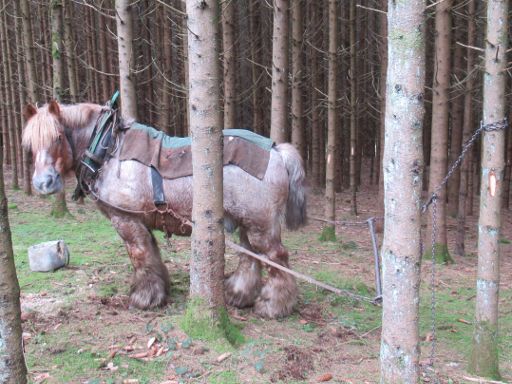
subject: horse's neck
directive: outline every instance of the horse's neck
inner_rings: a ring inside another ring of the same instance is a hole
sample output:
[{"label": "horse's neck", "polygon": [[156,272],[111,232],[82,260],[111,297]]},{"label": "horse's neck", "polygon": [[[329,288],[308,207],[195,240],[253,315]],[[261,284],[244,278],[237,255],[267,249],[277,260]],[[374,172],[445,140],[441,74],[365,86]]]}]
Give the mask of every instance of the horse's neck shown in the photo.
[{"label": "horse's neck", "polygon": [[74,153],[75,160],[81,157],[86,149],[100,113],[103,107],[97,104],[83,103],[82,104],[68,105],[61,106],[61,119],[66,130],[66,136],[73,141]]}]

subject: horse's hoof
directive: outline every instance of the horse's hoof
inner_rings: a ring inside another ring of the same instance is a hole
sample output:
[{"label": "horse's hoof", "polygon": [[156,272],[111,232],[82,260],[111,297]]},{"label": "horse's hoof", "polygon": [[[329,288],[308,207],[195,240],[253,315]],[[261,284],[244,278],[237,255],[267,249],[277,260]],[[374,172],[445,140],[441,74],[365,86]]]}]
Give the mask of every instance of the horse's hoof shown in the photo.
[{"label": "horse's hoof", "polygon": [[260,317],[272,319],[285,317],[291,314],[297,301],[297,288],[294,280],[291,276],[286,278],[278,277],[271,278],[263,288],[254,305],[254,313]]},{"label": "horse's hoof", "polygon": [[243,308],[252,306],[260,292],[261,288],[261,281],[259,277],[250,279],[241,274],[235,273],[225,279],[224,284],[225,292],[224,290],[225,301],[227,304],[238,308]]},{"label": "horse's hoof", "polygon": [[140,279],[132,284],[130,295],[130,307],[133,307],[141,309],[148,309],[165,306],[167,304],[168,294],[168,288],[163,280],[157,277],[151,277],[147,276],[144,280]]}]

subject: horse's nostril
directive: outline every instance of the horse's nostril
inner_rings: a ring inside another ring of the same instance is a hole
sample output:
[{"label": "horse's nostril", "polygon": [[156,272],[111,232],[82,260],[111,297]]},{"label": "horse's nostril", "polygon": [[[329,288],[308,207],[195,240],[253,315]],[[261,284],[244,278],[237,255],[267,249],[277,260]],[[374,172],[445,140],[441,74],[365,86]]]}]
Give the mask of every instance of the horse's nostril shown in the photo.
[{"label": "horse's nostril", "polygon": [[46,182],[44,184],[45,189],[49,189],[50,187],[53,183],[53,178],[52,176],[48,176]]}]

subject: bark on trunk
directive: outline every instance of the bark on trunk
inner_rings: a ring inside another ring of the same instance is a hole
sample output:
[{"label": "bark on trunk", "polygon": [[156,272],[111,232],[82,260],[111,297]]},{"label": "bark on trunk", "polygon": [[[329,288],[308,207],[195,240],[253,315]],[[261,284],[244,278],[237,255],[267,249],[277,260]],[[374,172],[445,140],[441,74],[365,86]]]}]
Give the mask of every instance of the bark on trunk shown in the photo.
[{"label": "bark on trunk", "polygon": [[279,143],[286,142],[288,133],[287,122],[288,98],[288,16],[289,0],[273,0],[273,18],[274,22],[273,27],[272,62],[272,89],[271,112],[271,132],[270,136],[274,142]]},{"label": "bark on trunk", "polygon": [[5,138],[8,141],[4,141],[4,148],[8,147],[11,169],[11,181],[13,189],[19,189],[18,180],[18,164],[16,142],[16,120],[14,114],[14,101],[13,76],[11,61],[11,51],[9,35],[7,25],[8,25],[7,16],[7,5],[6,0],[3,0],[2,5],[3,11],[1,16],[2,20],[1,43],[4,81],[5,93],[4,102],[7,115],[7,128],[3,130],[8,131]]},{"label": "bark on trunk", "polygon": [[236,128],[236,82],[235,49],[235,40],[234,36],[235,32],[234,24],[235,18],[235,2],[231,1],[224,1],[222,4],[222,16],[223,48],[223,71],[224,93],[224,129]]},{"label": "bark on trunk", "polygon": [[[462,135],[463,125],[463,110],[464,98],[457,84],[463,77],[462,60],[463,62],[463,47],[456,43],[461,41],[463,34],[461,28],[456,28],[454,38],[453,76],[450,104],[451,122],[450,152],[448,165],[453,164],[459,156],[461,152]],[[458,210],[458,196],[460,180],[460,169],[457,166],[448,182],[448,188],[447,193],[448,201],[447,214],[452,217],[456,217]]]},{"label": "bark on trunk", "polygon": [[[27,80],[24,57],[23,35],[22,24],[22,14],[20,6],[20,2],[16,1],[15,4],[17,17],[15,22],[16,24],[16,37],[17,55],[18,85],[18,93],[20,109],[27,102],[27,94],[25,85],[27,84]],[[23,148],[22,149],[23,175],[23,190],[26,195],[32,195],[31,178],[31,161],[30,152]],[[22,127],[24,126],[25,122],[23,113],[20,113],[19,119]]]},{"label": "bark on trunk", "polygon": [[222,116],[220,108],[220,69],[218,41],[220,32],[218,22],[219,12],[217,0],[186,0],[188,30],[190,126],[192,134],[193,178],[193,201],[192,220],[193,224],[192,241],[192,253],[190,263],[190,291],[191,299],[187,309],[188,331],[193,333],[188,326],[192,328],[205,321],[215,327],[221,326],[221,315],[225,313],[224,294],[224,248],[222,162]]},{"label": "bark on trunk", "polygon": [[170,16],[167,11],[167,7],[162,5],[159,13],[162,27],[160,40],[162,44],[163,56],[160,61],[163,73],[161,77],[160,94],[160,109],[158,127],[168,134],[172,134],[171,125],[171,107],[172,103],[171,98],[171,90],[168,81],[172,79],[172,31],[170,19]]},{"label": "bark on trunk", "polygon": [[[456,246],[455,251],[458,256],[464,256],[465,250],[466,219],[469,181],[469,174],[472,168],[472,159],[473,151],[470,149],[467,153],[461,165],[460,173],[458,206],[457,219],[457,225]],[[464,98],[463,127],[462,140],[463,144],[469,140],[472,134],[473,122],[473,101],[472,101],[474,82],[474,77],[473,73],[474,67],[474,50],[467,47],[466,54],[467,58],[466,71],[468,77],[466,81],[466,90]],[[469,1],[467,7],[468,20],[467,35],[467,46],[475,46],[476,36],[475,1]]]},{"label": "bark on trunk", "polygon": [[[27,383],[27,370],[25,364],[22,346],[21,312],[20,305],[20,290],[15,269],[11,235],[8,217],[8,205],[5,191],[3,169],[3,164],[0,163],[0,293],[0,382],[7,384],[23,384]],[[0,162],[4,157],[0,154]],[[0,145],[0,153],[3,150]]]},{"label": "bark on trunk", "polygon": [[[325,210],[325,216],[327,220],[335,221],[335,201],[336,197],[335,188],[336,153],[336,114],[337,68],[337,8],[336,0],[329,0],[328,5],[328,27],[329,31],[328,58],[328,113],[327,134],[326,157]],[[321,240],[336,241],[335,228],[334,224],[328,224],[324,227]]]},{"label": "bark on trunk", "polygon": [[384,153],[383,171],[385,194],[385,229],[382,250],[383,304],[382,330],[380,355],[381,367],[381,383],[390,383],[394,384],[419,382],[419,357],[420,353],[418,324],[419,306],[420,266],[421,261],[420,248],[420,211],[422,184],[423,154],[422,149],[422,130],[424,110],[425,60],[424,39],[425,17],[425,0],[410,0],[402,3],[391,0],[388,3],[388,41],[389,63],[387,75],[385,148]]},{"label": "bark on trunk", "polygon": [[292,144],[296,147],[303,158],[306,158],[304,134],[304,124],[303,115],[304,115],[302,86],[303,82],[303,52],[302,48],[303,40],[303,11],[304,3],[300,0],[294,0],[291,7],[292,39],[292,80],[291,103],[291,117],[292,121],[291,140]]},{"label": "bark on trunk", "polygon": [[[61,103],[63,92],[63,79],[64,75],[63,71],[62,52],[62,35],[63,29],[62,8],[62,4],[61,0],[54,0],[51,4],[51,29],[52,33],[51,38],[51,54],[52,58],[53,80],[52,82],[53,98]],[[62,192],[58,192],[55,196],[52,206],[51,215],[58,218],[69,214],[68,208],[67,208],[64,188]]]},{"label": "bark on trunk", "polygon": [[350,171],[351,209],[351,215],[357,215],[357,190],[356,167],[357,135],[356,120],[357,114],[356,89],[357,85],[356,80],[356,30],[356,11],[355,0],[350,0],[350,14],[349,18],[350,28]]},{"label": "bark on trunk", "polygon": [[66,62],[69,91],[69,98],[72,103],[78,103],[78,85],[76,81],[77,77],[76,70],[75,55],[73,47],[74,40],[73,29],[73,6],[72,2],[63,2],[64,12],[64,33],[63,44],[66,56]]},{"label": "bark on trunk", "polygon": [[[436,21],[435,52],[432,111],[431,146],[429,188],[429,193],[434,192],[441,183],[447,172],[448,142],[448,126],[449,108],[450,62],[451,22],[450,10],[452,6],[452,0],[445,0],[436,4]],[[437,193],[437,232],[435,248],[436,260],[440,262],[452,262],[447,245],[446,220],[446,189],[444,185]],[[432,231],[432,219],[429,215],[428,233],[426,238],[430,240]]]},{"label": "bark on trunk", "polygon": [[38,100],[37,83],[38,85],[37,74],[35,64],[35,56],[32,31],[32,22],[28,0],[20,0],[19,3],[22,17],[23,35],[23,44],[24,54],[27,71],[27,86],[29,101],[34,103]]},{"label": "bark on trunk", "polygon": [[263,121],[261,101],[262,80],[261,75],[262,72],[260,68],[259,63],[261,60],[259,53],[261,46],[261,16],[258,0],[249,0],[249,25],[251,38],[250,40],[251,62],[252,88],[252,125],[253,129],[256,133],[263,134]]},{"label": "bark on trunk", "polygon": [[[481,165],[480,210],[478,229],[478,267],[476,289],[475,325],[473,337],[473,345],[470,363],[470,370],[477,375],[493,378],[499,378],[498,339],[498,308],[500,251],[499,238],[501,226],[501,210],[503,182],[505,135],[504,129],[498,131],[484,132]],[[508,2],[501,0],[488,0],[487,5],[487,29],[485,41],[485,64],[483,98],[483,125],[502,121],[505,117],[505,93],[508,40]]]},{"label": "bark on trunk", "polygon": [[[320,123],[319,108],[320,110],[319,102],[318,89],[320,85],[318,65],[317,39],[313,39],[312,44],[313,46],[309,48],[310,76],[311,102],[311,138],[312,178],[315,187],[320,188],[323,184],[322,163],[322,159],[324,155],[321,146],[322,127]],[[317,27],[319,17],[318,4],[314,3],[310,4],[311,23],[310,27],[313,31]]]},{"label": "bark on trunk", "polygon": [[120,84],[121,106],[122,115],[126,118],[131,118],[137,120],[137,102],[135,88],[135,74],[133,73],[135,60],[134,56],[133,41],[132,10],[132,1],[128,0],[115,0],[118,43],[119,65]]},{"label": "bark on trunk", "polygon": [[[388,51],[387,43],[388,45],[387,34],[387,18],[386,14],[380,14],[379,19],[379,33],[381,38],[380,57],[380,62],[381,66],[380,71],[380,82],[379,86],[380,92],[380,109],[379,132],[379,157],[378,161],[381,166],[379,169],[379,173],[377,177],[379,185],[378,206],[379,213],[384,211],[384,186],[382,174],[382,168],[384,149],[385,115],[386,99],[386,83],[388,54],[387,49]],[[381,0],[381,6],[383,11],[387,11],[387,0]]]},{"label": "bark on trunk", "polygon": [[98,54],[99,60],[100,70],[102,73],[100,76],[102,94],[101,103],[108,101],[114,91],[111,87],[109,82],[108,73],[110,73],[109,58],[109,54],[107,46],[107,33],[105,16],[98,12],[96,14],[98,28],[99,40],[99,50]]}]

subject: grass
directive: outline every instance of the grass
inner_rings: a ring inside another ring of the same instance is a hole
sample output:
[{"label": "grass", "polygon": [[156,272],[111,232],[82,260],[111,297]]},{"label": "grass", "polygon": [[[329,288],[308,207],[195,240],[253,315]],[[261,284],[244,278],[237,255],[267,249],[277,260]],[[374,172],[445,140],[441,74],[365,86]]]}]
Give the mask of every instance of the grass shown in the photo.
[{"label": "grass", "polygon": [[[209,325],[205,323],[201,332],[185,336],[179,327],[187,328],[183,322],[189,287],[188,260],[189,248],[183,242],[166,247],[162,233],[155,236],[161,245],[163,260],[172,261],[171,276],[171,304],[164,309],[152,312],[117,310],[125,322],[105,325],[100,317],[111,308],[88,303],[95,310],[90,314],[93,320],[77,317],[64,322],[55,330],[51,313],[37,329],[27,329],[33,336],[27,346],[27,364],[31,372],[51,372],[49,383],[116,383],[128,379],[138,379],[140,384],[164,381],[172,366],[189,369],[177,380],[197,382],[236,384],[244,377],[243,370],[249,367],[257,383],[269,382],[272,372],[282,360],[283,346],[290,344],[306,349],[316,345],[319,335],[334,327],[347,327],[361,336],[381,326],[381,307],[332,294],[305,283],[300,283],[300,306],[317,305],[327,324],[303,323],[298,313],[279,321],[262,320],[242,311],[237,314],[247,317],[243,330],[238,322],[231,324],[235,340],[240,336],[238,347],[208,336]],[[62,300],[65,312],[87,301],[90,285],[97,296],[109,298],[127,293],[131,267],[123,244],[107,219],[89,206],[79,208],[70,203],[73,216],[55,220],[49,217],[49,209],[31,212],[20,192],[14,192],[16,199],[9,201],[15,258],[22,294],[42,294]],[[436,311],[438,348],[453,353],[455,359],[470,355],[473,326],[460,321],[472,322],[475,289],[458,283],[455,287],[441,286],[437,289]],[[285,234],[285,244],[292,250],[291,257],[299,259],[304,256],[318,259],[322,256],[367,265],[371,252],[361,242],[344,235],[344,242],[318,242],[318,232],[304,230]],[[141,361],[120,354],[109,360],[107,347],[115,341],[123,346],[132,333],[143,334],[142,345],[153,335],[175,346],[188,338],[193,342],[187,351],[177,349],[149,361]],[[70,267],[51,273],[32,273],[28,267],[27,248],[35,243],[64,238],[70,249]],[[362,282],[354,273],[326,264],[301,263],[294,260],[293,267],[312,275],[315,279],[372,299],[375,294],[373,287]],[[503,366],[512,366],[512,289],[504,289],[500,292],[501,304],[499,352]],[[420,336],[425,337],[430,330],[430,291],[424,286],[421,291],[420,314]],[[347,342],[353,348],[365,348],[378,365],[377,331],[372,339],[355,337]],[[192,350],[201,344],[211,351],[209,355],[192,356]],[[226,351],[232,352],[232,357],[223,364],[215,363],[216,356]],[[202,366],[211,373],[199,379],[192,379],[190,375]],[[197,365],[179,359],[188,353]],[[107,361],[112,362],[116,370],[101,369]],[[429,353],[430,344],[422,341],[423,354]],[[313,372],[309,378],[314,379],[318,372]],[[133,324],[125,320],[136,319]]]},{"label": "grass", "polygon": [[237,374],[234,372],[229,370],[227,371],[217,372],[211,375],[210,376],[208,380],[208,384],[238,384],[239,382]]}]

